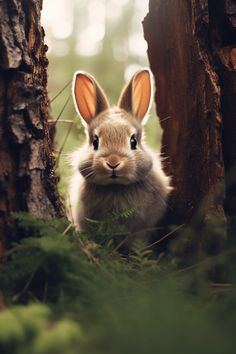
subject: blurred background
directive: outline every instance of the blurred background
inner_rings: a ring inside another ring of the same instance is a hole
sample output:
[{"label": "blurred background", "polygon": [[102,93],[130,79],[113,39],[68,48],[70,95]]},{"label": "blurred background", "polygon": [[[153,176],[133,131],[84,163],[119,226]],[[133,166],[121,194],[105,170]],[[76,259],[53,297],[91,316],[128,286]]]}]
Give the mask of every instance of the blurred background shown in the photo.
[{"label": "blurred background", "polygon": [[[149,66],[146,52],[147,48],[146,42],[143,37],[142,21],[148,11],[148,0],[59,0],[55,1],[49,0],[43,0],[42,22],[46,35],[45,41],[48,47],[49,69],[49,96],[52,101],[51,106],[52,110],[51,114],[53,119],[58,121],[57,125],[56,146],[58,153],[57,166],[59,175],[61,176],[60,191],[65,197],[70,169],[66,162],[68,153],[78,148],[84,140],[84,132],[80,120],[74,109],[71,94],[71,80],[76,70],[84,70],[94,75],[106,92],[111,104],[115,104],[124,85],[140,67]],[[161,130],[153,107],[151,117],[146,128],[147,142],[156,149],[160,147]]]}]

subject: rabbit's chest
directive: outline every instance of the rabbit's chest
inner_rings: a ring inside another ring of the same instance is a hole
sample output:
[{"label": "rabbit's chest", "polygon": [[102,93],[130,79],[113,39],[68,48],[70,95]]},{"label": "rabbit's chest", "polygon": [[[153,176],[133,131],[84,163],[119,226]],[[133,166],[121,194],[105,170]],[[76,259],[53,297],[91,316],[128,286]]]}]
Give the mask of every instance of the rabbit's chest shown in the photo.
[{"label": "rabbit's chest", "polygon": [[90,190],[86,190],[82,198],[83,206],[83,214],[85,218],[96,220],[103,220],[109,218],[110,215],[115,213],[118,216],[124,213],[130,214],[130,217],[124,219],[125,224],[132,224],[133,226],[144,227],[152,222],[152,210],[156,212],[153,204],[155,199],[152,193],[136,188],[122,188],[122,186],[113,186],[117,188],[95,188]]}]

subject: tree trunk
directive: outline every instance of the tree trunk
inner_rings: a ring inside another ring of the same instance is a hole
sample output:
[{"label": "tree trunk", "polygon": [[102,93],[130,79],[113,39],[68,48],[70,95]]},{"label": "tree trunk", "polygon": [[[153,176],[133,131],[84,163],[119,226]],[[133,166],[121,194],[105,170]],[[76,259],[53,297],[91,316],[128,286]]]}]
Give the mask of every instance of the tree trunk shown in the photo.
[{"label": "tree trunk", "polygon": [[44,44],[44,32],[40,24],[40,13],[42,5],[42,0],[0,0],[0,127],[0,252],[1,256],[7,237],[14,235],[16,231],[10,214],[14,211],[27,211],[39,217],[54,217],[63,215],[63,210],[57,190],[57,179],[53,172],[54,158],[52,153],[53,143],[49,134],[48,119],[48,112],[49,102],[47,94],[47,68],[48,62],[45,55],[47,48]]},{"label": "tree trunk", "polygon": [[207,214],[214,213],[224,220],[223,198],[226,179],[226,196],[225,205],[228,213],[236,215],[236,185],[232,183],[232,171],[235,166],[236,154],[236,107],[235,103],[236,93],[236,5],[234,0],[183,0],[150,0],[149,7],[149,12],[144,21],[144,32],[148,45],[148,54],[151,68],[154,74],[157,88],[156,95],[157,112],[163,129],[162,152],[167,159],[164,166],[166,171],[173,179],[174,190],[171,205],[173,212],[170,221],[176,223],[184,223],[190,219],[203,202],[207,200]]}]

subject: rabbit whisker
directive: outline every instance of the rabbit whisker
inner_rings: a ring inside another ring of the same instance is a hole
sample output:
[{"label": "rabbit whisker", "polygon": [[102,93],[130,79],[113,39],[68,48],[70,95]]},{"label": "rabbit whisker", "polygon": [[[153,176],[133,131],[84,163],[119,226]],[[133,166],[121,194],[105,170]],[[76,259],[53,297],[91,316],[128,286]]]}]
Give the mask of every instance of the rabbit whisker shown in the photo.
[{"label": "rabbit whisker", "polygon": [[81,168],[80,172],[83,172],[89,169],[92,171],[92,168],[90,167],[86,167],[82,169]]},{"label": "rabbit whisker", "polygon": [[95,173],[93,170],[92,172],[91,172],[84,176],[85,179],[87,179],[93,176]]}]

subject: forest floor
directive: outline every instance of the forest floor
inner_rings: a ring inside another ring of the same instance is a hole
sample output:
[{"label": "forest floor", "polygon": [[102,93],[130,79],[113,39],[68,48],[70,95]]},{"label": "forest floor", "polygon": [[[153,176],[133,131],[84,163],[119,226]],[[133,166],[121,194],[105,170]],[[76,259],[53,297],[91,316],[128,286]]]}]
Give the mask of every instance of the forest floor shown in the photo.
[{"label": "forest floor", "polygon": [[[192,264],[187,265],[180,262],[177,256],[158,256],[143,240],[135,241],[128,257],[115,252],[114,235],[109,227],[106,231],[103,224],[91,224],[91,234],[78,234],[66,220],[47,221],[35,219],[26,214],[19,214],[15,215],[25,235],[20,241],[12,243],[7,255],[8,261],[0,269],[1,308],[0,317],[0,354],[96,354],[145,354],[157,353],[226,354],[235,353],[236,296],[235,281],[235,249],[226,250],[217,256],[204,256],[200,259],[192,259]],[[227,281],[219,283],[209,281],[209,269],[224,266]]]}]

